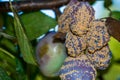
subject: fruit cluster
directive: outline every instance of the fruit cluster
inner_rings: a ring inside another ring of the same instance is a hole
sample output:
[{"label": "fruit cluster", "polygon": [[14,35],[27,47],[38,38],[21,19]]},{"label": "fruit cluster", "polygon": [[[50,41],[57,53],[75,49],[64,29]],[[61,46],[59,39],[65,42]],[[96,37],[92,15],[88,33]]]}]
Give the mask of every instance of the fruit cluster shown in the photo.
[{"label": "fruit cluster", "polygon": [[104,70],[105,69],[109,66],[111,58],[111,53],[108,44],[109,38],[110,40],[110,36],[108,33],[107,29],[105,25],[105,21],[103,20],[101,20],[95,19],[95,13],[94,9],[90,6],[88,2],[80,2],[77,0],[71,0],[70,2],[65,9],[63,14],[60,17],[58,21],[59,27],[58,32],[61,32],[66,34],[65,46],[66,46],[68,52],[68,56],[65,60],[63,64],[59,73],[60,73],[60,76],[61,80],[95,80],[97,74],[96,69]]}]

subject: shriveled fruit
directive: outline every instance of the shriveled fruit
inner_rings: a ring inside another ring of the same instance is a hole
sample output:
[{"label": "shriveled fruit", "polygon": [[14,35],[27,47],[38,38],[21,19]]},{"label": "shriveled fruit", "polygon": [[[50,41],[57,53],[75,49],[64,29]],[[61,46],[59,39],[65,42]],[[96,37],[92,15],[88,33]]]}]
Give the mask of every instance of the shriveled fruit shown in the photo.
[{"label": "shriveled fruit", "polygon": [[44,75],[49,77],[58,76],[57,72],[58,72],[63,63],[65,58],[66,58],[67,54],[66,56],[66,49],[64,45],[65,44],[63,44],[60,42],[53,42],[55,41],[53,37],[56,33],[56,31],[55,33],[54,31],[49,33],[39,41],[36,51],[36,55],[37,61],[39,65],[39,67],[41,71]]},{"label": "shriveled fruit", "polygon": [[81,54],[81,52],[85,50],[86,48],[86,37],[84,35],[81,37],[77,36],[70,32],[68,32],[66,36],[66,39],[65,44],[67,48],[68,52],[69,55],[73,57],[75,57]]},{"label": "shriveled fruit", "polygon": [[67,33],[69,30],[69,25],[72,19],[71,13],[73,12],[73,6],[79,1],[75,0],[71,0],[70,2],[66,7],[63,14],[62,14],[58,20],[59,27],[58,28],[58,32]]},{"label": "shriveled fruit", "polygon": [[65,9],[64,12],[60,17],[58,21],[59,26],[58,30],[59,32],[68,33],[66,32],[71,31],[75,34],[79,36],[80,36],[86,33],[88,29],[90,22],[92,22],[94,18],[94,14],[95,12],[93,8],[88,4],[90,3],[80,1],[82,2],[77,1],[79,0],[71,0],[70,2]]},{"label": "shriveled fruit", "polygon": [[95,13],[94,9],[90,6],[88,2],[75,0],[70,0],[70,2],[65,9],[64,13],[60,16],[58,23],[59,23],[59,27],[58,32],[64,33],[66,34],[65,41],[65,45],[67,49],[68,55],[68,57],[66,58],[64,63],[59,72],[61,80],[95,80],[96,76],[96,69],[104,70],[105,69],[109,66],[111,58],[111,54],[110,50],[108,46],[108,42],[110,38],[110,36],[107,30],[107,28],[104,20],[96,20],[95,17]]},{"label": "shriveled fruit", "polygon": [[95,80],[96,76],[96,70],[92,64],[91,64],[86,55],[84,55],[84,54],[76,58],[71,57],[67,57],[62,67],[61,66],[60,75],[61,80]]},{"label": "shriveled fruit", "polygon": [[110,50],[108,46],[108,45],[99,50],[95,51],[96,52],[92,54],[88,52],[86,54],[91,62],[95,67],[97,69],[103,70],[107,68],[109,66],[112,55]]},{"label": "shriveled fruit", "polygon": [[73,11],[71,14],[72,20],[70,23],[70,29],[72,32],[73,33],[78,36],[82,36],[82,35],[87,33],[88,29],[90,26],[89,25],[94,19],[94,13],[95,13],[94,9],[90,6],[88,2],[84,2],[80,1],[82,2],[76,2],[78,3],[74,4],[73,8],[72,12]]},{"label": "shriveled fruit", "polygon": [[107,44],[108,44],[108,42],[110,38],[110,36],[105,25],[105,21],[101,20],[94,20],[88,33],[87,32],[87,37],[88,51],[92,53],[94,53],[96,49],[97,50],[98,50]]}]

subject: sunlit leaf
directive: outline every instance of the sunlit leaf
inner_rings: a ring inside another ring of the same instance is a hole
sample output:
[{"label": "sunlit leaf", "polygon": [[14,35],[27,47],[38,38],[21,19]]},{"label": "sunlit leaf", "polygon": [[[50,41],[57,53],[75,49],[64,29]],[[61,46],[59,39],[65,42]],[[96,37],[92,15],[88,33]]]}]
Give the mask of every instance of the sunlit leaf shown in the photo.
[{"label": "sunlit leaf", "polygon": [[104,80],[120,80],[120,64],[113,64],[110,68],[108,72],[105,74],[104,75]]},{"label": "sunlit leaf", "polygon": [[46,33],[49,29],[55,27],[57,23],[55,20],[55,19],[52,18],[47,16],[48,15],[43,14],[42,12],[38,11],[38,12],[24,13],[25,14],[21,15],[21,19],[24,25],[26,33],[29,39],[31,40],[35,39],[41,35]]},{"label": "sunlit leaf", "polygon": [[0,80],[12,80],[8,75],[6,71],[2,68],[0,66]]},{"label": "sunlit leaf", "polygon": [[10,53],[4,49],[0,47],[0,51],[5,53],[6,54],[10,57],[14,59],[16,58]]},{"label": "sunlit leaf", "polygon": [[14,23],[15,33],[18,41],[18,45],[19,44],[22,55],[22,56],[24,60],[25,61],[30,64],[34,64],[35,65],[36,64],[33,54],[34,53],[33,50],[32,46],[29,41],[27,37],[23,28],[23,25],[22,25],[18,16],[17,12],[15,12],[15,11],[12,7],[12,3],[11,5],[11,9],[14,14]]},{"label": "sunlit leaf", "polygon": [[38,74],[40,75],[36,75],[35,80],[62,80],[58,77],[54,77],[50,78],[51,77],[46,77],[42,75]]},{"label": "sunlit leaf", "polygon": [[12,42],[12,41],[5,38],[2,38],[0,41],[0,45],[8,50],[9,52],[13,53],[17,53],[17,49],[15,45],[16,44]]},{"label": "sunlit leaf", "polygon": [[37,75],[35,79],[36,80],[43,80],[43,77],[41,75]]},{"label": "sunlit leaf", "polygon": [[110,49],[112,52],[114,60],[119,60],[120,58],[120,41],[119,43],[116,39],[115,40],[112,36],[109,42]]},{"label": "sunlit leaf", "polygon": [[118,20],[120,20],[120,12],[118,11],[112,11],[112,17]]}]

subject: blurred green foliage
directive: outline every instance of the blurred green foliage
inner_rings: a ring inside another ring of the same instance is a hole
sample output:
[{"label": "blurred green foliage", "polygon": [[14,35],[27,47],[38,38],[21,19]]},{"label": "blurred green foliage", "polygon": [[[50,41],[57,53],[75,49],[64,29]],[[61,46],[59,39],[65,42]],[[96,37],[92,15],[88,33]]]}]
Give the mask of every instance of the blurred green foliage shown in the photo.
[{"label": "blurred green foliage", "polygon": [[120,58],[120,44],[115,38],[111,37],[109,43],[110,49],[112,52],[114,60],[119,60]]},{"label": "blurred green foliage", "polygon": [[112,5],[112,0],[104,0],[104,7],[107,8]]},{"label": "blurred green foliage", "polygon": [[[59,77],[53,78],[49,78],[42,75],[37,65],[36,66],[35,51],[37,40],[37,38],[42,35],[49,31],[50,28],[54,28],[57,24],[57,21],[54,19],[46,15],[39,11],[35,12],[24,13],[24,11],[23,14],[18,16],[14,11],[15,17],[8,15],[8,13],[0,13],[0,80],[60,80]],[[106,70],[98,72],[99,76],[103,78],[103,80],[120,80],[120,42],[119,42],[115,39],[112,36],[109,43],[109,46],[112,52],[113,56],[110,67]],[[112,13],[112,17],[118,20],[120,20],[120,11],[114,11],[113,9]],[[112,0],[105,0],[104,5],[105,9],[113,5]],[[1,33],[5,33],[6,34],[15,37],[13,38],[8,38],[1,35]],[[95,4],[96,1],[92,2],[91,3],[91,4]]]},{"label": "blurred green foliage", "polygon": [[8,75],[4,69],[0,67],[0,80],[12,80]]},{"label": "blurred green foliage", "polygon": [[103,75],[105,80],[120,80],[120,64],[117,64],[113,63],[109,69],[108,72],[107,72]]}]

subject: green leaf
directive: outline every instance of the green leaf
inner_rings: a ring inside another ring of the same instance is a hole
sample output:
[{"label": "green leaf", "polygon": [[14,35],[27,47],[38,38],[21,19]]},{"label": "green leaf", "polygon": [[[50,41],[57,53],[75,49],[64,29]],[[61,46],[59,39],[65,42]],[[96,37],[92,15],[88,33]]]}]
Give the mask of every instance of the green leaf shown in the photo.
[{"label": "green leaf", "polygon": [[[10,57],[14,59],[16,58],[10,53],[4,49],[0,47],[0,51],[5,53],[6,54]],[[4,56],[4,58],[5,58],[5,57]]]},{"label": "green leaf", "polygon": [[22,63],[18,60],[20,59],[16,59],[16,72],[18,73],[18,77],[17,80],[26,80],[25,77],[26,79],[26,75],[24,71]]},{"label": "green leaf", "polygon": [[[12,78],[14,78],[16,80],[25,80],[26,76],[24,72],[23,66],[22,65],[20,61],[20,60],[15,57],[10,53],[4,49],[2,48],[0,48],[0,66],[4,68],[8,73],[14,75]],[[4,63],[4,64],[3,65],[3,63]],[[0,80],[1,80],[1,79],[0,78]]]},{"label": "green leaf", "polygon": [[0,41],[0,45],[8,50],[9,52],[13,53],[17,53],[17,51],[15,43],[12,42],[12,41],[5,38],[2,38]]},{"label": "green leaf", "polygon": [[8,71],[8,72],[13,73],[17,70],[14,69],[16,68],[16,64],[15,57],[10,53],[4,49],[0,47],[0,66],[1,66]]},{"label": "green leaf", "polygon": [[120,20],[120,11],[112,11],[112,18],[116,18],[114,19]]},{"label": "green leaf", "polygon": [[96,1],[97,0],[93,0],[89,2],[91,6],[92,5],[96,2]]},{"label": "green leaf", "polygon": [[5,24],[3,25],[7,28],[3,31],[6,31],[4,32],[12,36],[15,36],[14,26],[14,22],[13,17],[7,14],[4,15],[5,20]]},{"label": "green leaf", "polygon": [[35,59],[33,55],[34,51],[33,53],[33,49],[32,46],[27,37],[23,28],[23,26],[20,21],[19,17],[17,13],[13,8],[11,2],[10,5],[11,9],[14,14],[14,23],[15,33],[18,41],[19,47],[20,45],[20,50],[22,54],[24,61],[28,62],[27,63],[36,65]]},{"label": "green leaf", "polygon": [[10,73],[12,73],[16,72],[15,67],[16,69],[16,64],[15,57],[10,53],[4,49],[0,47],[0,66],[2,67]]},{"label": "green leaf", "polygon": [[0,80],[12,80],[8,75],[6,71],[2,68],[0,66]]},{"label": "green leaf", "polygon": [[115,38],[111,37],[109,43],[110,50],[112,51],[113,56],[114,60],[119,60],[120,58],[120,42],[118,42]]},{"label": "green leaf", "polygon": [[24,25],[25,30],[27,35],[30,40],[31,40],[35,39],[43,34],[44,34],[51,28],[55,27],[57,23],[55,20],[55,19],[52,18],[47,16],[41,12],[39,10],[38,12],[24,13],[25,14],[21,15],[21,19]]},{"label": "green leaf", "polygon": [[21,52],[23,56],[23,59],[28,63],[32,64],[36,64],[33,56],[33,50],[31,45],[25,33],[23,28],[17,15],[15,15],[14,22],[15,30],[17,38],[20,48]]},{"label": "green leaf", "polygon": [[120,64],[113,64],[110,68],[107,73],[104,74],[104,80],[120,80]]},{"label": "green leaf", "polygon": [[104,7],[107,8],[112,5],[112,0],[104,0]]}]

